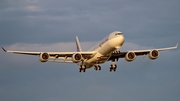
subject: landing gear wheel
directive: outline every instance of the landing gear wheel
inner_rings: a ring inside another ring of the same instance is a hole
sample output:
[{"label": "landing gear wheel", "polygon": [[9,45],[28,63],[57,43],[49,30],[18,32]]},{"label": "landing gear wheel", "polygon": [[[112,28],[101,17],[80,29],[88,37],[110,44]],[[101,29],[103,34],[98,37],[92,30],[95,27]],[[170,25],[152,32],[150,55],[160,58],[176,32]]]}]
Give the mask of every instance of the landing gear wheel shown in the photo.
[{"label": "landing gear wheel", "polygon": [[116,72],[117,65],[115,64],[114,72],[115,70]]},{"label": "landing gear wheel", "polygon": [[98,69],[95,65],[94,69],[97,71]]},{"label": "landing gear wheel", "polygon": [[83,72],[87,71],[85,70],[87,69],[83,69]]},{"label": "landing gear wheel", "polygon": [[101,66],[97,65],[95,65],[94,68],[96,71],[99,70],[101,70]]},{"label": "landing gear wheel", "polygon": [[110,69],[110,72],[112,72],[112,69]]},{"label": "landing gear wheel", "polygon": [[110,71],[110,73],[113,69],[112,65],[111,64]]},{"label": "landing gear wheel", "polygon": [[82,70],[82,68],[79,68],[79,72],[83,71]]},{"label": "landing gear wheel", "polygon": [[101,66],[98,66],[98,70],[101,70]]}]

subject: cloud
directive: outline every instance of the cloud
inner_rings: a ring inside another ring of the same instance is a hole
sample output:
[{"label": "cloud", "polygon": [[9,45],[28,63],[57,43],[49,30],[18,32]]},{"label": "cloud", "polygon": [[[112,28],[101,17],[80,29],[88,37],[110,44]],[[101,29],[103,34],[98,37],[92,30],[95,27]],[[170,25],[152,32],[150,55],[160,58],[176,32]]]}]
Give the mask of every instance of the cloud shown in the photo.
[{"label": "cloud", "polygon": [[39,0],[24,0],[30,3],[38,3]]},{"label": "cloud", "polygon": [[29,6],[25,7],[25,8],[30,11],[35,12],[41,11],[41,8],[37,6]]},{"label": "cloud", "polygon": [[135,43],[131,42],[125,42],[123,46],[122,45],[122,50],[126,51],[129,50],[134,50],[147,49],[152,49],[153,47],[146,46]]},{"label": "cloud", "polygon": [[[40,0],[34,4],[28,3],[24,3],[20,6],[16,6],[16,4],[9,5],[5,5],[4,9],[9,7],[19,9],[13,12],[1,13],[1,18],[2,28],[1,32],[4,38],[1,37],[0,43],[4,43],[8,44],[19,43],[23,42],[30,43],[36,42],[37,43],[43,43],[48,42],[55,43],[61,40],[65,42],[71,41],[74,36],[79,35],[83,36],[82,41],[97,41],[103,37],[107,35],[113,31],[118,30],[122,31],[125,35],[126,39],[137,40],[136,41],[143,39],[150,39],[158,41],[157,38],[170,38],[175,36],[179,36],[178,32],[179,32],[178,24],[179,24],[178,16],[180,16],[176,7],[180,7],[176,5],[173,8],[169,7],[168,3],[177,4],[175,1],[167,2],[159,5],[163,5],[160,7],[152,1],[138,1],[134,2],[122,1],[114,0],[113,2],[105,1],[96,1],[94,0],[89,2],[80,0],[76,1],[59,1],[57,0],[47,1]],[[9,36],[13,36],[13,37],[11,42],[7,42]],[[8,29],[12,29],[7,31],[6,24],[8,25]],[[153,8],[148,4],[154,5]],[[174,41],[178,41],[177,37]],[[82,3],[76,3],[80,1]],[[33,42],[31,41],[33,38]],[[150,42],[146,42],[147,44]],[[2,24],[5,23],[5,25]]]}]

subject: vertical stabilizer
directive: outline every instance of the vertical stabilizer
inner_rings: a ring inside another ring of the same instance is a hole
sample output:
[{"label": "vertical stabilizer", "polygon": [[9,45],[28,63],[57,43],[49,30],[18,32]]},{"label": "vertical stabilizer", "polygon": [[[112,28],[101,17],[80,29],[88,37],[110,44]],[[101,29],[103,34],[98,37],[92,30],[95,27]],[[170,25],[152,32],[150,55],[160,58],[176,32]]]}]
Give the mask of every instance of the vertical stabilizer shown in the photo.
[{"label": "vertical stabilizer", "polygon": [[76,35],[76,42],[77,52],[81,52],[82,51],[78,37]]}]

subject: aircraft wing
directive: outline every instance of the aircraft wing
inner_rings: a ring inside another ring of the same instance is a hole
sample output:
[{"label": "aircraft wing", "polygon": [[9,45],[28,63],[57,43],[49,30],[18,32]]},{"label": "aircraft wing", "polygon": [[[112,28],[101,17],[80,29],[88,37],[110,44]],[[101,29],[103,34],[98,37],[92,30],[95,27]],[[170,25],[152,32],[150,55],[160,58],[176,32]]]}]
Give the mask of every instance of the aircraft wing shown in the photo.
[{"label": "aircraft wing", "polygon": [[73,54],[81,54],[84,58],[88,58],[95,54],[95,52],[94,51],[80,52],[35,52],[21,51],[17,51],[7,50],[2,47],[1,47],[4,51],[5,52],[13,53],[17,54],[32,55],[39,55],[43,53],[48,53],[50,57],[48,58],[55,58],[53,59],[57,58],[61,58],[60,59],[64,58],[68,59],[66,58],[72,57]]},{"label": "aircraft wing", "polygon": [[178,47],[178,43],[177,42],[176,46],[172,47],[162,48],[153,49],[141,50],[129,50],[126,52],[124,52],[116,51],[112,53],[110,58],[109,61],[112,60],[118,59],[117,60],[120,58],[125,58],[126,54],[132,52],[137,56],[144,56],[148,54],[152,51],[154,50],[158,51],[162,51],[174,49]]}]

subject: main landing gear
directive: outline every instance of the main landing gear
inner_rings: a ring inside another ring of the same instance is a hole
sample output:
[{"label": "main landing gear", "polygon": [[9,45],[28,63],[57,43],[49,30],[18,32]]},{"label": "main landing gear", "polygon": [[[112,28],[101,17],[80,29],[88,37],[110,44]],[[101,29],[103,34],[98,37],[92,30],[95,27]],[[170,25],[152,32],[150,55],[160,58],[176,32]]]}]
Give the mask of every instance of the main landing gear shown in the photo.
[{"label": "main landing gear", "polygon": [[79,72],[85,72],[86,70],[86,66],[82,65],[80,65]]},{"label": "main landing gear", "polygon": [[113,71],[115,72],[117,67],[116,63],[115,65],[115,60],[113,60],[111,65],[110,68],[110,72]]},{"label": "main landing gear", "polygon": [[[115,64],[115,60],[112,60],[112,62],[110,68],[109,67],[110,72],[114,71],[115,72],[117,68],[117,65]],[[80,65],[79,72],[85,72],[86,70],[86,66],[84,65]],[[95,66],[94,64],[94,68],[97,72],[98,69],[100,72],[101,68],[101,65],[100,67],[97,63]]]},{"label": "main landing gear", "polygon": [[97,65],[95,65],[94,68],[96,71],[99,70],[101,70],[101,66]]},{"label": "main landing gear", "polygon": [[[79,72],[85,72],[86,70],[86,66],[84,65],[80,65]],[[101,66],[97,65],[95,65],[94,68],[97,72],[98,69],[100,71],[101,70]]]}]

